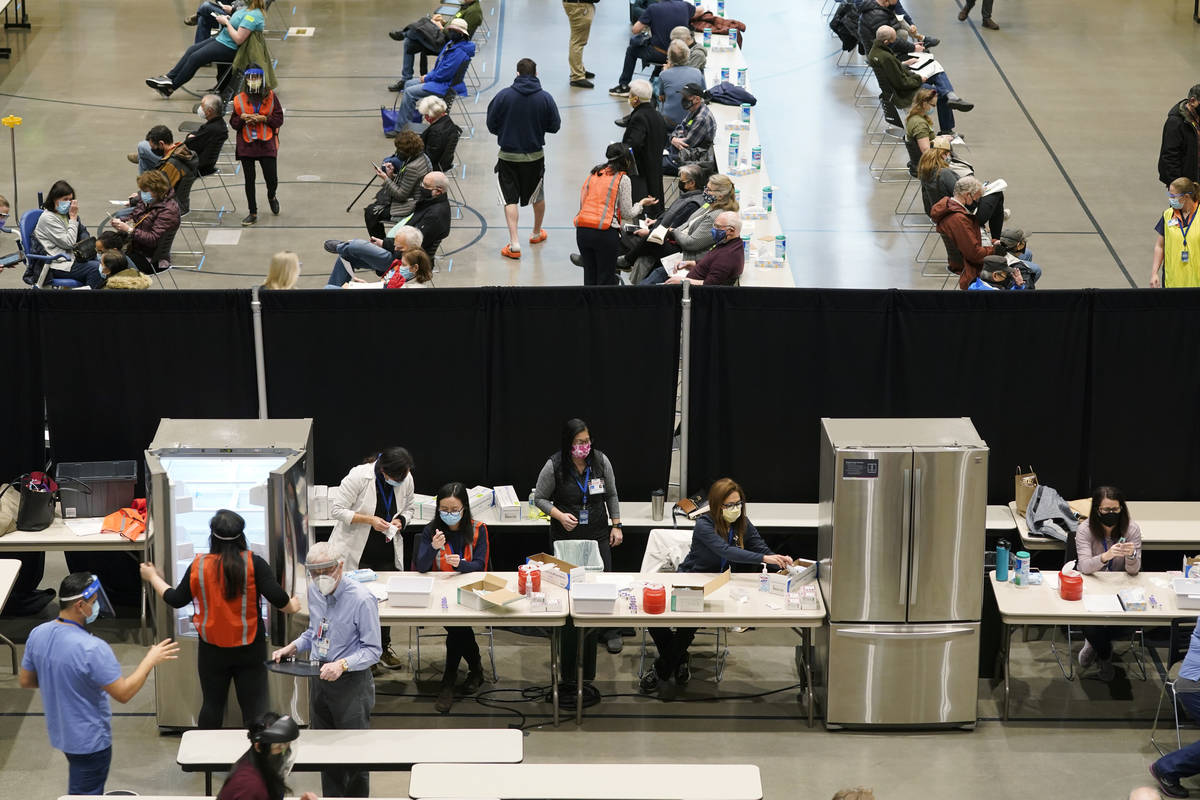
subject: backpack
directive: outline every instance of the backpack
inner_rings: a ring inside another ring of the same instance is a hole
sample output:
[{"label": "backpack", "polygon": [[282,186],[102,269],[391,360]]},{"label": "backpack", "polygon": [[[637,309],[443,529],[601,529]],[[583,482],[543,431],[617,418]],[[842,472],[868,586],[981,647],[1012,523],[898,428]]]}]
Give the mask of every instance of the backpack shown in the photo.
[{"label": "backpack", "polygon": [[574,219],[574,225],[578,227],[608,230],[618,215],[617,200],[620,181],[626,173],[622,172],[608,173],[590,173],[581,191],[580,211]]}]

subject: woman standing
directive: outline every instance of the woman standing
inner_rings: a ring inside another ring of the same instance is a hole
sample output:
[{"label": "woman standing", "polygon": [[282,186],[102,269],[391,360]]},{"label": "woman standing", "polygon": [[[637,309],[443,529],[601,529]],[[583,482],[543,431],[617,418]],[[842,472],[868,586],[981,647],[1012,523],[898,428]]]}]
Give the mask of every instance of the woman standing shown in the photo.
[{"label": "woman standing", "polygon": [[[790,566],[793,560],[788,556],[773,553],[748,518],[744,493],[739,485],[731,478],[721,478],[711,486],[708,497],[709,511],[696,519],[689,553],[679,568],[679,572],[702,573],[720,573],[732,565],[742,565],[757,570],[764,564],[780,567]],[[673,677],[677,686],[685,685],[691,679],[687,652],[696,632],[696,628],[651,628],[650,632],[659,654],[651,668],[641,678],[640,688],[643,693],[653,693],[662,682]]]},{"label": "woman standing", "polygon": [[274,91],[265,86],[263,68],[254,63],[245,70],[245,90],[234,97],[233,110],[229,120],[230,125],[237,133],[235,152],[243,168],[248,214],[242,221],[243,227],[257,223],[256,178],[256,164],[261,166],[266,186],[268,204],[273,214],[278,215],[281,209],[276,196],[278,181],[277,173],[278,131],[284,120],[284,110]]},{"label": "woman standing", "polygon": [[649,195],[636,204],[631,205],[632,186],[628,174],[635,171],[631,152],[626,144],[612,143],[607,146],[605,163],[593,167],[581,191],[580,210],[574,220],[577,233],[577,244],[584,273],[584,285],[614,285],[618,283],[616,274],[617,258],[620,249],[619,232],[622,222],[628,222],[641,215],[643,207],[659,202]]},{"label": "woman standing", "polygon": [[[450,482],[441,488],[436,496],[437,517],[426,525],[417,540],[414,567],[419,572],[479,572],[488,569],[489,549],[488,532],[485,524],[472,519],[466,486],[459,482]],[[445,715],[452,707],[459,663],[465,658],[468,668],[468,675],[460,690],[465,697],[475,694],[483,683],[483,675],[480,651],[471,626],[446,626],[446,663],[440,691],[435,702],[436,711]]]},{"label": "woman standing", "polygon": [[1150,288],[1200,287],[1200,229],[1196,229],[1193,236],[1193,225],[1200,187],[1195,181],[1185,177],[1174,179],[1168,188],[1167,197],[1169,205],[1156,225],[1157,238],[1154,249]]},{"label": "woman standing", "polygon": [[203,699],[197,725],[203,729],[221,728],[230,680],[233,681],[244,724],[248,726],[265,713],[268,694],[265,631],[260,617],[261,597],[288,615],[301,609],[299,599],[289,597],[280,585],[268,563],[249,551],[244,534],[244,518],[232,511],[220,509],[210,521],[209,553],[196,555],[176,588],[170,588],[154,564],[142,563],[140,575],[168,605],[177,609],[194,602],[193,618],[199,638],[197,663]]},{"label": "woman standing", "polygon": [[[1131,576],[1139,573],[1141,564],[1141,531],[1137,523],[1131,521],[1123,492],[1113,486],[1100,486],[1094,491],[1088,518],[1080,523],[1075,535],[1078,570],[1085,574],[1107,571],[1124,571]],[[1115,676],[1115,669],[1111,662],[1113,637],[1121,632],[1122,628],[1111,626],[1086,626],[1083,627],[1085,642],[1077,658],[1083,669],[1098,661],[1099,679],[1110,682]]]},{"label": "woman standing", "polygon": [[[253,744],[234,765],[217,796],[217,800],[280,800],[291,791],[286,782],[296,758],[300,728],[290,716],[281,716],[273,712],[268,712],[248,726],[248,737]],[[313,792],[305,792],[299,800],[319,800]]]},{"label": "woman standing", "polygon": [[128,256],[142,273],[157,273],[161,261],[169,262],[169,252],[165,252],[180,226],[180,210],[167,177],[161,170],[151,170],[138,175],[137,182],[139,190],[138,200],[134,203],[129,217],[133,222],[114,217],[110,223],[115,230],[130,237]]},{"label": "woman standing", "polygon": [[[374,457],[350,470],[338,487],[330,487],[330,516],[336,522],[329,541],[334,548],[345,554],[347,571],[362,568],[388,571],[403,570],[403,540],[399,534],[406,527],[414,491],[411,456],[404,447],[387,447]],[[381,626],[382,663],[391,670],[403,664],[390,647],[390,628]]]}]

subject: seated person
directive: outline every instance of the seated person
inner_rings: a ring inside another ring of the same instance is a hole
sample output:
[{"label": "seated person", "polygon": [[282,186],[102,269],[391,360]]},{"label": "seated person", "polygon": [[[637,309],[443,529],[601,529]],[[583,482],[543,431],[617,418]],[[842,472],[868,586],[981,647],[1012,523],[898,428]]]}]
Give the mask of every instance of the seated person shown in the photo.
[{"label": "seated person", "polygon": [[128,254],[138,269],[145,273],[159,272],[164,264],[169,264],[169,252],[165,252],[180,226],[180,210],[166,176],[160,170],[153,170],[139,175],[137,181],[139,193],[127,218],[114,217],[111,222],[113,229],[130,237]]},{"label": "seated person", "polygon": [[896,30],[886,24],[878,28],[873,44],[868,55],[868,62],[875,72],[882,92],[893,93],[895,105],[899,108],[911,107],[916,89],[923,87],[937,91],[937,109],[940,133],[953,133],[955,124],[954,110],[966,112],[972,110],[974,106],[957,95],[946,73],[941,71],[924,80],[908,66],[916,61],[911,58],[902,63],[892,49],[896,39]]},{"label": "seated person", "polygon": [[1027,234],[1020,228],[1004,228],[999,238],[1007,250],[1005,257],[1007,265],[1010,269],[1015,269],[1031,286],[1039,281],[1042,275],[1042,268],[1032,260],[1031,250],[1027,247]]},{"label": "seated person", "polygon": [[717,215],[723,211],[739,211],[739,206],[734,194],[733,181],[725,175],[713,174],[707,181],[701,196],[703,202],[689,218],[680,224],[669,227],[665,232],[663,243],[658,249],[645,251],[633,264],[633,275],[647,276],[660,266],[659,258],[681,251],[683,260],[697,260],[713,245],[712,231]]},{"label": "seated person", "polygon": [[659,111],[670,126],[679,125],[689,111],[683,106],[681,93],[686,85],[698,85],[703,89],[705,85],[704,73],[699,69],[687,65],[688,53],[687,45],[675,39],[668,48],[666,67],[660,74]]},{"label": "seated person", "polygon": [[[618,258],[617,268],[627,269],[644,255],[656,261],[664,254],[663,249],[672,246],[649,243],[648,238],[658,228],[668,229],[684,223],[704,203],[700,186],[702,171],[697,164],[686,164],[679,168],[678,184],[679,190],[676,200],[656,219],[648,219],[646,228],[634,228],[631,232],[622,234],[621,241],[623,252]],[[646,276],[642,275],[630,280],[635,284]],[[576,257],[572,256],[573,264]]]},{"label": "seated person", "polygon": [[[1088,517],[1080,523],[1075,534],[1077,557],[1077,569],[1085,575],[1103,571],[1123,571],[1130,575],[1137,575],[1140,570],[1142,537],[1139,525],[1131,520],[1123,492],[1114,486],[1100,486],[1094,491]],[[1115,669],[1111,663],[1113,638],[1120,635],[1122,628],[1111,626],[1085,626],[1083,628],[1085,643],[1078,656],[1080,667],[1086,668],[1097,662],[1100,680],[1108,682],[1115,678]]]},{"label": "seated person", "polygon": [[717,128],[715,118],[703,98],[703,87],[695,83],[689,83],[680,90],[680,102],[685,115],[669,134],[668,143],[669,154],[663,157],[663,172],[667,175],[676,175],[681,164],[703,160],[715,139]]},{"label": "seated person", "polygon": [[[198,173],[200,161],[197,155],[191,151],[185,142],[173,142],[173,134],[166,125],[156,125],[148,132],[145,140],[139,143],[137,153],[126,155],[129,160],[138,164],[139,176],[149,170],[161,171],[167,178],[169,187],[175,190],[177,202],[182,213],[187,213],[191,186],[194,182]],[[216,154],[211,157],[215,164]],[[219,143],[216,150],[219,154]]]},{"label": "seated person", "polygon": [[979,276],[968,286],[966,290],[981,290],[985,291],[1008,290],[1025,290],[1034,288],[1032,282],[1025,281],[1018,269],[1006,267],[1002,256],[989,256],[984,259],[984,266]]},{"label": "seated person", "polygon": [[124,248],[128,240],[127,236],[115,230],[110,229],[102,232],[97,238],[95,245],[98,259],[101,263],[101,268],[105,275],[113,274],[103,266],[103,255],[110,251],[119,251],[125,259],[124,266],[118,265],[121,271],[128,269],[137,269],[135,264],[124,252]]},{"label": "seated person", "polygon": [[464,20],[456,18],[446,26],[447,43],[440,52],[434,66],[427,74],[390,85],[389,90],[403,92],[399,112],[400,131],[421,120],[416,111],[416,104],[421,98],[431,95],[444,96],[452,90],[458,97],[465,97],[468,91],[461,77],[476,51],[476,45],[468,39],[467,26]]},{"label": "seated person", "polygon": [[648,6],[632,27],[632,36],[626,49],[622,71],[617,84],[608,91],[610,95],[624,97],[629,96],[629,88],[638,59],[646,63],[662,64],[666,63],[667,49],[671,41],[670,34],[675,27],[688,26],[695,12],[694,6],[684,0],[659,0]]},{"label": "seated person", "polygon": [[[423,573],[431,571],[464,573],[485,571],[488,567],[489,546],[487,525],[473,520],[466,487],[460,481],[442,485],[436,496],[437,515],[417,537],[414,565],[416,571]],[[466,659],[469,674],[459,690],[463,695],[474,695],[483,683],[481,655],[471,626],[446,626],[446,661],[441,686],[435,702],[436,711],[447,714],[453,705],[459,662]]]},{"label": "seated person", "polygon": [[420,230],[410,226],[402,226],[396,232],[394,239],[386,243],[391,247],[386,247],[382,239],[372,237],[370,241],[358,239],[348,241],[334,240],[325,240],[324,247],[325,251],[338,255],[325,288],[339,288],[352,280],[360,280],[353,276],[353,270],[370,269],[381,278],[391,267],[396,258],[395,254],[422,247],[423,235]]},{"label": "seated person", "polygon": [[224,145],[228,138],[228,126],[223,116],[224,104],[217,94],[207,94],[202,99],[197,109],[198,115],[202,117],[203,122],[200,127],[186,136],[183,143],[196,156],[198,163],[197,171],[200,176],[213,174],[216,170],[216,162]]},{"label": "seated person", "polygon": [[138,174],[157,168],[165,157],[166,150],[174,143],[173,133],[168,126],[159,124],[152,127],[147,133],[144,139],[138,143],[136,152],[127,154],[127,160],[138,165]]},{"label": "seated person", "polygon": [[441,97],[430,95],[417,102],[417,109],[427,125],[420,135],[424,145],[424,151],[430,162],[433,169],[448,172],[453,168],[456,150],[462,130],[448,115],[448,107]]},{"label": "seated person", "polygon": [[448,235],[451,228],[451,217],[448,190],[448,179],[444,173],[435,171],[426,174],[422,179],[417,201],[412,213],[408,219],[407,224],[420,230],[424,239],[423,249],[431,258],[435,256],[441,244]]},{"label": "seated person", "polygon": [[710,233],[714,245],[697,260],[681,260],[673,273],[668,276],[667,270],[661,266],[642,281],[640,285],[652,285],[660,283],[676,284],[685,280],[694,285],[735,285],[744,270],[745,248],[741,240],[741,219],[736,212],[724,211],[717,216]]},{"label": "seated person", "polygon": [[981,226],[974,215],[983,192],[983,185],[974,176],[958,179],[955,185],[952,196],[940,200],[932,207],[930,215],[946,247],[949,271],[959,275],[959,288],[964,290],[973,283],[982,270],[984,258],[993,255],[1003,255],[1005,248],[996,241],[992,246],[984,246],[981,242]]},{"label": "seated person", "polygon": [[[54,183],[46,194],[43,209],[34,231],[33,241],[26,244],[34,254],[52,256],[64,255],[68,259],[51,263],[49,279],[73,279],[96,289],[103,288],[103,278],[100,274],[98,260],[81,261],[75,258],[72,249],[77,243],[88,237],[88,231],[79,219],[78,203],[73,188],[63,179]],[[39,277],[42,264],[30,263],[24,277],[25,283],[34,284]]]},{"label": "seated person", "polygon": [[150,288],[152,282],[150,277],[142,273],[135,267],[131,266],[130,261],[119,249],[109,249],[100,254],[99,264],[101,274],[106,278],[103,288],[117,290],[142,290]]},{"label": "seated person", "polygon": [[686,64],[702,71],[706,68],[707,52],[702,43],[696,39],[691,28],[685,24],[671,28],[670,37],[672,41],[681,41],[690,49]]},{"label": "seated person", "polygon": [[384,275],[381,282],[383,288],[391,289],[408,288],[425,288],[431,285],[432,273],[432,262],[426,251],[419,249],[411,249],[404,252],[401,256],[393,262],[392,266]]},{"label": "seated person", "polygon": [[909,140],[917,145],[919,152],[924,153],[929,149],[935,136],[930,116],[937,103],[937,91],[932,89],[920,88],[916,92],[907,116],[905,120],[905,133]]},{"label": "seated person", "polygon": [[386,233],[385,223],[402,220],[413,212],[424,177],[433,169],[424,151],[424,144],[419,135],[412,131],[405,130],[397,133],[395,140],[395,159],[386,159],[384,163],[376,172],[383,182],[372,203],[364,209],[364,219],[368,235],[382,239]]},{"label": "seated person", "polygon": [[245,0],[235,0],[234,4],[229,4],[218,2],[203,2],[197,7],[196,12],[184,19],[184,25],[197,27],[194,43],[200,43],[209,38],[218,29],[219,25],[215,18],[218,15],[231,15],[237,9],[245,6]]},{"label": "seated person", "polygon": [[877,35],[878,28],[885,25],[893,28],[898,35],[890,46],[898,57],[923,52],[940,44],[938,39],[920,34],[912,18],[898,0],[855,0],[858,14],[858,38],[864,50],[869,50]]},{"label": "seated person", "polygon": [[218,63],[217,85],[223,82],[239,46],[248,39],[252,31],[263,31],[265,27],[265,0],[248,0],[245,8],[235,11],[231,17],[219,13],[212,17],[222,27],[217,36],[198,41],[188,48],[174,67],[164,75],[147,79],[146,84],[165,98],[170,96],[175,90],[189,81],[200,67],[213,63]]},{"label": "seated person", "polygon": [[[446,44],[445,31],[448,21],[439,14],[434,14],[407,26],[403,29],[389,32],[389,36],[395,41],[405,41],[401,80],[401,86],[414,76],[414,61],[417,54],[422,55],[422,72],[426,71],[426,57],[437,55]],[[463,19],[467,27],[467,39],[473,38],[474,33],[483,20],[482,8],[477,0],[462,0],[458,10],[451,19]]]},{"label": "seated person", "polygon": [[[1170,798],[1183,798],[1189,796],[1189,792],[1180,782],[1181,778],[1193,776],[1200,773],[1200,740],[1169,753],[1152,763],[1148,770],[1157,782],[1162,796]],[[1200,624],[1192,630],[1188,649],[1175,680],[1176,699],[1194,721],[1200,721]],[[1157,798],[1156,794],[1149,796]]]},{"label": "seated person", "polygon": [[284,250],[276,253],[272,256],[269,266],[267,277],[262,286],[263,289],[282,290],[294,289],[299,278],[302,265],[296,253]]},{"label": "seated person", "polygon": [[[773,554],[748,518],[744,492],[736,482],[729,478],[722,478],[713,483],[709,491],[709,511],[695,519],[690,551],[678,569],[683,573],[720,573],[733,564],[736,570],[740,565],[757,572],[765,564],[780,568],[791,566],[792,560],[789,556]],[[650,628],[650,632],[659,655],[642,677],[640,691],[648,695],[673,678],[676,686],[684,686],[690,679],[688,649],[695,635],[696,628]]]}]

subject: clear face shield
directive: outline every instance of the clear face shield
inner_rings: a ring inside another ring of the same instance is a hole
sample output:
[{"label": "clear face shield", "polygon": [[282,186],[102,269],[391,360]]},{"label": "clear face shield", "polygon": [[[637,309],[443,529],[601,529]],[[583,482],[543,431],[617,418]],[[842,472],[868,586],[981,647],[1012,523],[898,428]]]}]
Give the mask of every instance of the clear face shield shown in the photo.
[{"label": "clear face shield", "polygon": [[309,582],[317,587],[322,594],[329,595],[335,590],[342,573],[342,561],[341,558],[316,562],[305,563]]},{"label": "clear face shield", "polygon": [[260,69],[248,69],[244,74],[246,91],[252,94],[260,94],[263,88],[264,72]]},{"label": "clear face shield", "polygon": [[59,598],[61,608],[68,608],[78,601],[83,600],[88,602],[90,606],[90,613],[86,619],[89,623],[101,616],[108,617],[116,617],[115,611],[96,575],[92,574],[90,582],[81,593]]}]

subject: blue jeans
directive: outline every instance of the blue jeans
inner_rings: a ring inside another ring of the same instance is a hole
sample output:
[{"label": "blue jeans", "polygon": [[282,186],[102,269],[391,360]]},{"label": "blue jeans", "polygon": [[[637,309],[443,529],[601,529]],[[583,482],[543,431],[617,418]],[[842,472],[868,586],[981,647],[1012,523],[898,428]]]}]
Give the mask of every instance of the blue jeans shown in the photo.
[{"label": "blue jeans", "polygon": [[954,130],[955,119],[953,110],[948,107],[948,97],[954,90],[945,72],[939,72],[923,84],[923,88],[930,88],[937,91],[937,111],[940,131],[950,131]]},{"label": "blue jeans", "polygon": [[428,39],[414,28],[410,28],[405,35],[403,61],[401,79],[406,84],[414,75],[414,66],[415,56],[419,54],[435,55],[439,52]]},{"label": "blue jeans", "polygon": [[405,82],[402,100],[399,107],[400,131],[413,126],[416,113],[416,105],[419,100],[435,93],[425,88],[426,84],[421,82],[419,78],[411,78]]},{"label": "blue jeans", "polygon": [[198,44],[210,38],[219,25],[213,18],[214,15],[227,13],[215,2],[203,2],[198,7],[196,13],[197,19],[196,32],[194,43]]},{"label": "blue jeans", "polygon": [[665,268],[660,266],[652,271],[646,278],[639,282],[640,286],[657,285],[665,283],[669,276]]},{"label": "blue jeans", "polygon": [[652,48],[648,41],[642,45],[642,34],[632,36],[626,51],[622,72],[618,84],[622,86],[628,85],[633,75],[638,59],[659,64],[665,63],[666,55]]},{"label": "blue jeans", "polygon": [[56,279],[72,279],[80,282],[95,290],[104,288],[106,279],[100,272],[98,259],[84,262],[72,262],[69,268],[55,266],[59,264],[64,264],[68,262],[53,262],[47,280]]},{"label": "blue jeans", "polygon": [[142,140],[137,144],[138,170],[138,174],[140,175],[157,167],[162,159],[160,155],[155,153],[152,149],[150,145],[146,140]]},{"label": "blue jeans", "polygon": [[165,76],[171,80],[173,90],[188,82],[201,67],[216,62],[220,64],[218,68],[218,84],[223,79],[236,55],[236,50],[225,45],[214,37],[192,45],[185,52],[178,62]]},{"label": "blue jeans", "polygon": [[1018,255],[1030,272],[1032,281],[1036,284],[1040,279],[1042,275],[1042,268],[1031,260],[1032,258],[1031,250],[1027,245],[1025,250]]},{"label": "blue jeans", "polygon": [[328,280],[327,286],[341,287],[351,280],[353,270],[360,269],[371,269],[381,278],[390,267],[395,257],[391,252],[366,240],[355,239],[343,242],[337,247],[338,255]]},{"label": "blue jeans", "polygon": [[69,774],[68,795],[103,795],[112,757],[112,750],[111,746],[103,750],[88,754],[64,754],[69,762]]},{"label": "blue jeans", "polygon": [[[1195,742],[1164,756],[1154,763],[1153,768],[1158,775],[1164,778],[1176,780],[1194,775],[1200,774],[1200,742]],[[1200,721],[1200,694],[1188,692],[1178,694],[1177,698],[1189,716],[1196,720]]]}]

